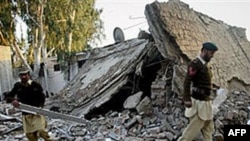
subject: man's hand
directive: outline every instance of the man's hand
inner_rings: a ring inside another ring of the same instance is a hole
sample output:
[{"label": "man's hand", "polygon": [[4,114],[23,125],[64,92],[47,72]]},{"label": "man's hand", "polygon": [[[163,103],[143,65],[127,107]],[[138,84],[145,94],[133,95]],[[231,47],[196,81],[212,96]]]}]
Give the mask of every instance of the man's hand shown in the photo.
[{"label": "man's hand", "polygon": [[12,104],[14,107],[19,107],[19,105],[20,105],[18,100],[14,100],[13,99]]},{"label": "man's hand", "polygon": [[192,105],[192,101],[184,101],[184,103],[185,107],[190,108]]}]

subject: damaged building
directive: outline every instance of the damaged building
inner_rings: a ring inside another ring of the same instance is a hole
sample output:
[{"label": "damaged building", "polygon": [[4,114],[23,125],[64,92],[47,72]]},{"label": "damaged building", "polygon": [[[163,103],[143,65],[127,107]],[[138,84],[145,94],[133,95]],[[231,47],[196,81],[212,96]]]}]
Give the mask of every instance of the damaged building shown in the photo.
[{"label": "damaged building", "polygon": [[[139,34],[138,38],[117,43],[100,48],[94,48],[88,52],[78,73],[64,88],[59,94],[49,98],[45,108],[80,117],[83,117],[95,123],[91,125],[85,125],[84,128],[93,134],[89,139],[110,137],[114,140],[144,140],[163,139],[172,140],[181,133],[188,121],[184,116],[184,106],[182,102],[183,83],[187,65],[191,60],[197,56],[200,51],[202,43],[208,41],[214,42],[220,48],[211,62],[211,66],[214,71],[214,82],[219,85],[224,89],[228,91],[228,96],[220,101],[219,110],[216,114],[216,131],[215,138],[223,136],[223,124],[246,124],[249,117],[248,102],[243,102],[249,100],[250,86],[250,77],[248,77],[250,64],[250,44],[246,37],[244,28],[232,26],[192,9],[186,4],[178,0],[171,0],[163,3],[154,2],[145,6],[145,13],[149,27],[150,34],[146,33]],[[99,128],[105,126],[105,132]],[[87,132],[83,136],[91,136]]]},{"label": "damaged building", "polygon": [[[250,78],[246,76],[249,72],[250,59],[249,58],[250,45],[245,34],[246,29],[228,25],[222,21],[214,19],[206,15],[190,9],[188,5],[178,0],[172,0],[166,3],[161,3],[155,2],[146,6],[145,11],[153,41],[142,39],[143,35],[138,39],[134,39],[101,48],[96,48],[90,51],[90,55],[86,60],[78,74],[74,78],[61,92],[57,97],[62,111],[69,112],[75,115],[82,115],[103,109],[104,111],[106,106],[110,109],[118,110],[123,108],[122,104],[127,97],[142,91],[142,98],[147,97],[153,100],[156,105],[164,105],[167,93],[182,94],[182,85],[184,78],[187,63],[198,55],[203,42],[210,41],[215,43],[219,47],[219,51],[211,62],[211,66],[214,71],[214,82],[229,91],[238,90],[249,92],[249,88]],[[158,86],[160,90],[155,90]]]}]

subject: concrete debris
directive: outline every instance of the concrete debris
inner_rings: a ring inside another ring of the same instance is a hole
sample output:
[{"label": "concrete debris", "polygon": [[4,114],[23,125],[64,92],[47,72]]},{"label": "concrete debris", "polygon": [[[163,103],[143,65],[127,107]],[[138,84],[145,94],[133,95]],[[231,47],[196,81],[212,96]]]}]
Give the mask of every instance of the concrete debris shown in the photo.
[{"label": "concrete debris", "polygon": [[149,97],[145,97],[145,98],[141,100],[141,101],[136,108],[136,109],[138,113],[142,113],[142,112],[147,115],[152,115],[153,111],[153,109],[150,98]]},{"label": "concrete debris", "polygon": [[[104,115],[100,115],[97,117],[91,119],[91,124],[87,126],[57,119],[50,119],[48,116],[48,129],[50,134],[54,139],[59,141],[64,140],[68,141],[79,140],[109,140],[113,141],[124,140],[150,140],[172,140],[181,134],[188,121],[184,116],[182,111],[184,110],[183,104],[179,97],[173,95],[169,97],[169,102],[164,109],[169,109],[166,111],[158,107],[154,107],[153,114],[149,115],[142,113],[138,113],[137,111],[125,110],[120,113],[115,111],[110,111]],[[250,95],[244,92],[235,91],[227,97],[223,104],[219,106],[219,112],[215,116],[216,121],[215,122],[216,131],[213,138],[220,140],[223,134],[223,125],[232,124],[246,124],[248,120],[250,112],[249,111],[247,101],[250,101]],[[3,140],[7,138],[19,141],[27,140],[22,131],[21,125],[21,121],[1,121],[0,140]],[[11,108],[9,104],[1,103],[1,107],[7,107]],[[20,114],[10,116],[16,118],[20,118]],[[6,111],[0,111],[0,113],[7,116]],[[242,102],[236,102],[241,100],[245,100]],[[197,141],[200,141],[198,137]]]},{"label": "concrete debris", "polygon": [[[186,4],[178,0],[171,0],[165,3],[154,2],[146,6],[145,13],[150,29],[150,35],[143,32],[141,32],[137,39],[129,40],[100,48],[91,49],[79,72],[66,86],[58,95],[48,98],[44,108],[59,112],[72,115],[90,120],[91,124],[83,125],[72,122],[56,119],[50,119],[48,116],[48,129],[50,134],[55,140],[96,141],[172,141],[179,137],[189,120],[184,116],[184,107],[182,97],[184,76],[186,72],[187,63],[196,56],[200,49],[203,42],[208,41],[215,42],[219,47],[219,52],[211,63],[211,67],[215,70],[214,77],[215,83],[221,86],[222,94],[215,98],[214,106],[215,126],[216,131],[213,136],[215,141],[223,141],[223,126],[230,124],[248,124],[250,115],[249,105],[250,97],[250,76],[249,78],[250,58],[249,60],[250,45],[246,38],[244,29],[228,25],[221,21],[216,20],[204,14],[195,11]],[[1,103],[0,108],[1,119],[0,129],[0,140],[6,140],[25,141],[27,140],[20,128],[20,120],[8,120],[11,119],[20,119],[20,113],[13,114],[12,107],[5,103]],[[203,141],[201,134],[194,141]]]},{"label": "concrete debris", "polygon": [[129,109],[131,109],[136,108],[136,107],[139,103],[141,99],[141,97],[143,93],[141,92],[139,92],[135,94],[127,98],[127,99],[124,103],[124,108]]}]

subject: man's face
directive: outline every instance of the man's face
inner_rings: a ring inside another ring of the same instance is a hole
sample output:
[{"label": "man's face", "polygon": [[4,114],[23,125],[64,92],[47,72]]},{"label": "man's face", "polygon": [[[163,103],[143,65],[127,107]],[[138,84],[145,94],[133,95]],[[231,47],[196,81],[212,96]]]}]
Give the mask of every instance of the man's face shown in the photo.
[{"label": "man's face", "polygon": [[203,59],[207,62],[209,62],[214,55],[215,51],[205,50],[205,53]]},{"label": "man's face", "polygon": [[19,76],[21,80],[22,83],[26,83],[30,78],[30,75],[27,73],[23,73],[25,74],[19,74]]}]

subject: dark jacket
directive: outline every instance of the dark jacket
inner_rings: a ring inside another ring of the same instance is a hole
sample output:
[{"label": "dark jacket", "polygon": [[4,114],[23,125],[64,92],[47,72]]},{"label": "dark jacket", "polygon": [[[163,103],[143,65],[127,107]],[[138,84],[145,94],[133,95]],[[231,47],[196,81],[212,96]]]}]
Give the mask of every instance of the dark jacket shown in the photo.
[{"label": "dark jacket", "polygon": [[[209,98],[212,87],[212,81],[211,83],[212,77],[212,75],[211,68],[210,68],[205,64],[203,64],[199,58],[195,58],[188,66],[188,69],[187,74],[184,81],[184,101],[191,101],[191,96],[201,100],[204,99],[204,100]],[[190,88],[193,88],[191,87],[196,88],[197,91],[194,91]]]},{"label": "dark jacket", "polygon": [[18,101],[24,104],[25,104],[38,107],[43,107],[45,102],[45,95],[44,95],[42,86],[38,83],[34,81],[32,81],[30,85],[26,86],[22,85],[21,82],[17,82],[15,83],[13,88],[6,96],[6,101],[9,102],[13,101],[15,98],[16,97]]}]

